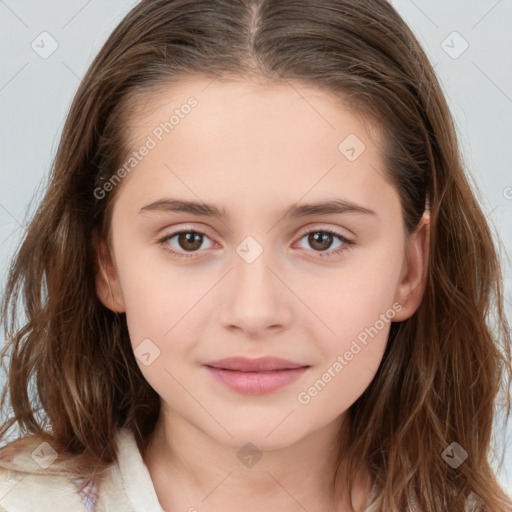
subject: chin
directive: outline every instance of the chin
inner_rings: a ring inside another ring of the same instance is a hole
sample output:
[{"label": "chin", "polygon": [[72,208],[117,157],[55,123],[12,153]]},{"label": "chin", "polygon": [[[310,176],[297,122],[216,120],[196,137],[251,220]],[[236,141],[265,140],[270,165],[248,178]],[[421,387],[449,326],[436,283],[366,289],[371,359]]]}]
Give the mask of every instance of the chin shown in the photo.
[{"label": "chin", "polygon": [[283,424],[279,425],[279,422],[266,423],[262,422],[255,426],[254,421],[252,425],[236,425],[232,423],[228,430],[233,437],[226,435],[219,437],[215,436],[219,442],[236,450],[243,450],[249,442],[261,451],[269,451],[282,449],[287,447],[300,440],[304,436],[299,432],[291,432],[290,429],[286,429]]}]

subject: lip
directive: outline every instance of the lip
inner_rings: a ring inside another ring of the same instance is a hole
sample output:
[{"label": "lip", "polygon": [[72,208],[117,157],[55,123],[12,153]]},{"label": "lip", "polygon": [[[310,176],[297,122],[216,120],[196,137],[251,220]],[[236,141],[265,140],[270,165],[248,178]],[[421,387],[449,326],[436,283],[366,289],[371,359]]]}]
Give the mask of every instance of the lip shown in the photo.
[{"label": "lip", "polygon": [[240,357],[234,357],[207,363],[203,365],[216,380],[236,392],[248,395],[260,395],[270,393],[286,386],[299,379],[311,366],[272,357],[265,357],[257,359],[251,359]]},{"label": "lip", "polygon": [[243,357],[232,357],[209,362],[204,364],[207,366],[221,369],[242,371],[249,372],[257,372],[281,370],[294,369],[309,366],[304,364],[298,363],[284,359],[275,357],[262,357],[254,359]]}]

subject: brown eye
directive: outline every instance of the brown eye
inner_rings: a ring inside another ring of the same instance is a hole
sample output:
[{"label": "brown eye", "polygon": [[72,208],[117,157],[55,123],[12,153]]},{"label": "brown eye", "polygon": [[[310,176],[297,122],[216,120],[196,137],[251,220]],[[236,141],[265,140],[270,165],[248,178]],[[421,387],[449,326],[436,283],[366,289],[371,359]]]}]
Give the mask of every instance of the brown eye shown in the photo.
[{"label": "brown eye", "polygon": [[[304,232],[299,240],[306,239],[311,251],[317,254],[321,257],[328,257],[335,256],[349,249],[356,243],[348,239],[341,234],[329,229],[318,229]],[[165,251],[178,258],[183,258],[192,257],[205,251],[200,250],[205,239],[211,240],[205,233],[199,232],[192,230],[182,230],[165,236],[165,237],[158,241]],[[329,250],[337,238],[338,244],[334,250]],[[172,244],[173,238],[175,240]]]},{"label": "brown eye", "polygon": [[[158,241],[166,251],[175,256],[180,257],[192,257],[196,253],[201,252],[199,250],[203,244],[205,238],[209,238],[203,233],[190,230],[186,231],[181,231],[170,234]],[[176,239],[174,243],[171,243],[172,239]]]},{"label": "brown eye", "polygon": [[[316,230],[311,230],[302,234],[301,240],[306,239],[308,244],[314,252],[318,253],[319,256],[324,257],[328,257],[336,255],[348,249],[356,243],[348,239],[339,233],[329,229],[318,229]],[[332,246],[334,239],[339,239],[339,244],[334,248],[337,250],[328,251]]]},{"label": "brown eye", "polygon": [[177,237],[178,246],[186,251],[194,251],[200,248],[202,244],[203,240],[203,235],[199,233],[193,232],[183,232],[176,235]]},{"label": "brown eye", "polygon": [[324,232],[311,232],[308,236],[308,242],[313,249],[321,251],[328,250],[332,244],[334,238],[332,234]]}]

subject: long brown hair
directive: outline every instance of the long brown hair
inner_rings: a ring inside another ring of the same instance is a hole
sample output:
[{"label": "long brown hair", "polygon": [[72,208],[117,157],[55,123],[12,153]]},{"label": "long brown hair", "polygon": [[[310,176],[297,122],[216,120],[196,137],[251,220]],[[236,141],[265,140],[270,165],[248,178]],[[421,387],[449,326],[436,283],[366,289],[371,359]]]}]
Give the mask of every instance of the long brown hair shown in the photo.
[{"label": "long brown hair", "polygon": [[[116,459],[115,435],[121,426],[131,430],[143,455],[159,415],[160,399],[139,371],[130,343],[125,316],[108,310],[97,297],[94,277],[98,267],[93,242],[96,236],[109,240],[111,208],[117,189],[100,198],[94,192],[118,170],[129,150],[123,129],[132,107],[157,88],[185,76],[257,78],[277,82],[292,79],[336,94],[356,111],[379,125],[385,137],[385,154],[388,179],[399,192],[407,232],[412,233],[425,211],[430,212],[430,239],[427,284],[422,304],[409,320],[392,324],[385,356],[371,384],[349,410],[346,430],[339,440],[339,469],[332,477],[333,496],[345,486],[352,488],[352,478],[363,465],[369,468],[378,491],[375,511],[406,510],[415,495],[420,511],[462,511],[470,494],[480,501],[478,510],[509,511],[512,503],[499,485],[490,463],[494,418],[501,390],[508,419],[511,403],[507,389],[512,377],[509,328],[504,311],[500,263],[491,232],[465,174],[452,117],[434,71],[418,41],[392,6],[386,0],[144,0],[132,9],[107,40],[84,77],[67,116],[46,193],[26,231],[10,269],[2,305],[2,319],[8,341],[1,357],[11,350],[7,384],[2,395],[2,408],[8,391],[13,415],[0,427],[1,440],[15,423],[23,433],[46,440],[62,455],[66,453],[76,473],[94,480]],[[440,455],[454,441],[467,451],[469,457],[455,470]],[[33,377],[38,404],[32,403],[28,390]],[[19,449],[26,440],[21,438],[7,448]],[[20,312],[26,315],[19,327]]]}]

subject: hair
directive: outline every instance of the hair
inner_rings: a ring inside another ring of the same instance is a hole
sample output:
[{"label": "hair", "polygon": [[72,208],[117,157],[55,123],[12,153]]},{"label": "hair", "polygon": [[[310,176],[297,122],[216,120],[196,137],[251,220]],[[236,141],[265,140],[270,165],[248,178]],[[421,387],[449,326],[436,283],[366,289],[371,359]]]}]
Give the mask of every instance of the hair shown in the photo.
[{"label": "hair", "polygon": [[[464,511],[471,496],[477,497],[478,510],[506,512],[512,503],[501,487],[491,465],[494,418],[502,391],[507,419],[510,413],[509,387],[512,376],[509,326],[504,312],[501,267],[492,234],[465,172],[454,123],[434,70],[414,34],[386,0],[142,0],[117,26],[92,62],[70,107],[44,196],[30,222],[10,266],[1,312],[7,341],[1,361],[11,349],[8,379],[0,400],[3,409],[8,391],[13,413],[0,427],[0,440],[15,423],[23,434],[1,450],[4,455],[25,446],[30,437],[48,441],[69,464],[64,468],[95,483],[116,459],[115,435],[122,426],[132,431],[141,454],[145,454],[160,411],[160,398],[142,376],[131,347],[125,314],[111,311],[97,297],[94,277],[98,269],[94,240],[109,241],[112,206],[120,186],[99,200],[93,192],[114,174],[130,151],[125,128],[132,110],[151,94],[183,78],[198,76],[219,79],[262,80],[281,85],[291,80],[331,93],[381,129],[387,178],[399,193],[407,235],[413,232],[426,211],[430,217],[429,257],[423,301],[410,319],[392,323],[384,358],[371,384],[348,410],[346,423],[337,443],[338,461],[331,485],[334,501],[343,489],[353,490],[353,475],[367,466],[376,486],[375,511],[406,510],[415,498],[420,511]],[[440,456],[454,440],[470,454],[455,471]],[[35,378],[35,395],[29,396],[30,379]],[[26,316],[19,326],[21,310]]]}]

